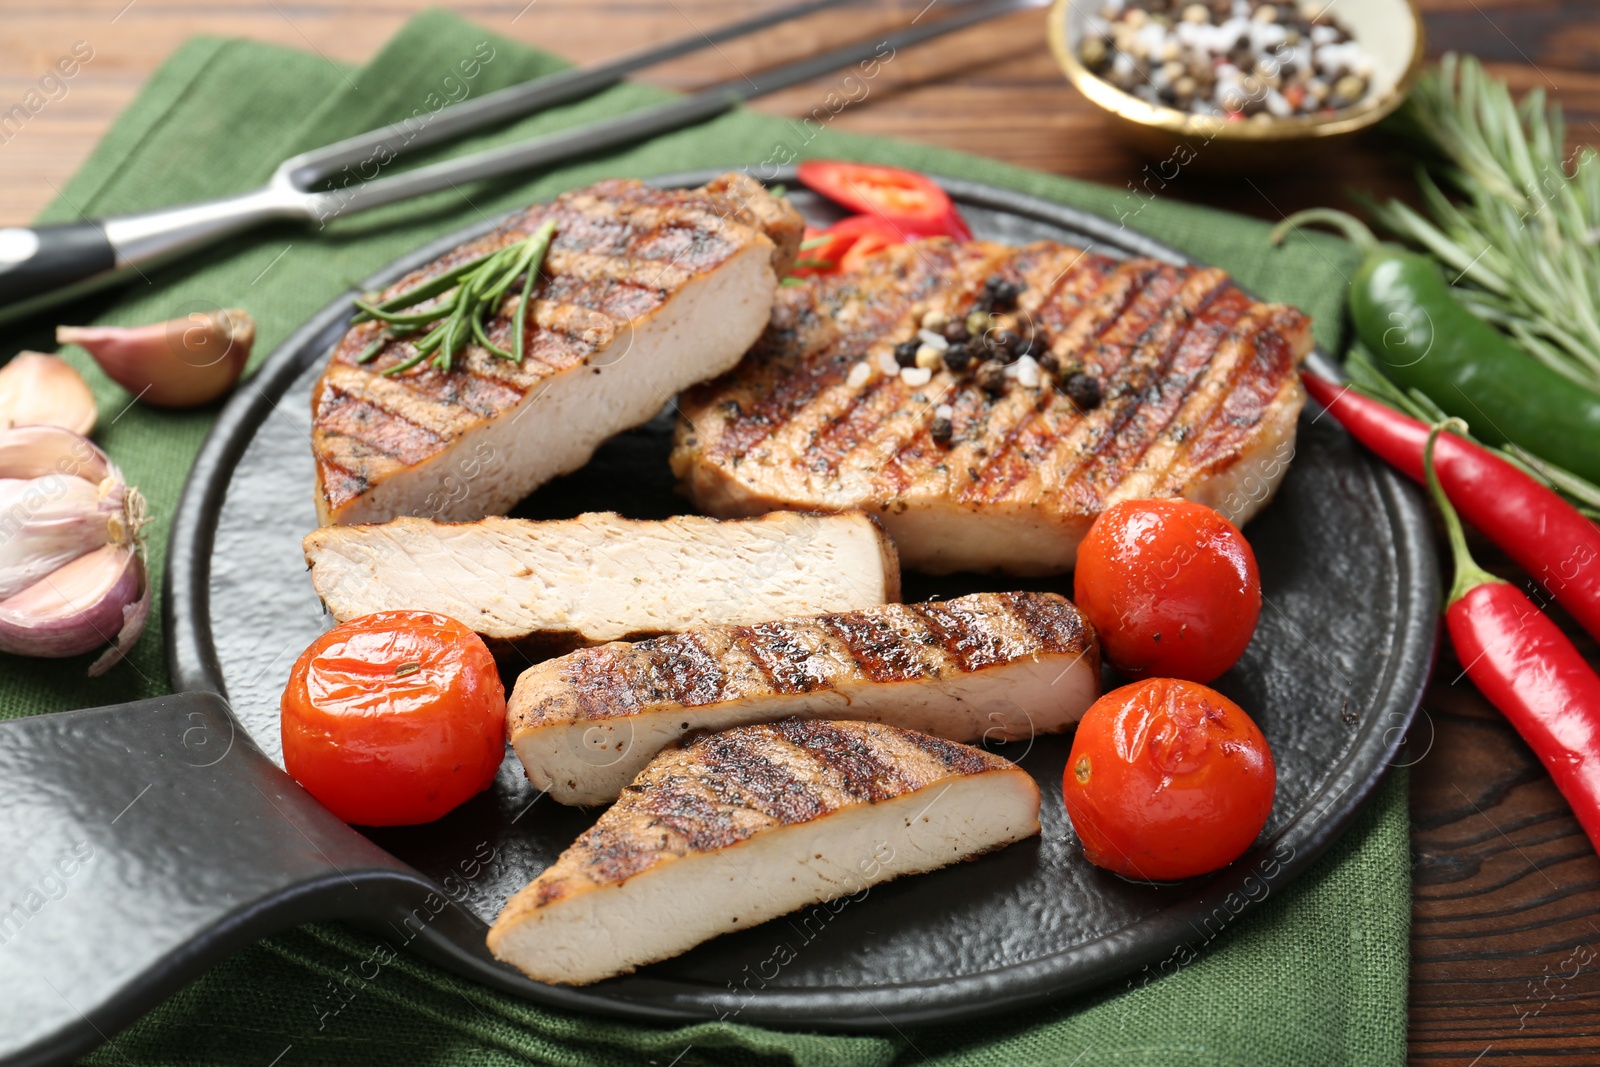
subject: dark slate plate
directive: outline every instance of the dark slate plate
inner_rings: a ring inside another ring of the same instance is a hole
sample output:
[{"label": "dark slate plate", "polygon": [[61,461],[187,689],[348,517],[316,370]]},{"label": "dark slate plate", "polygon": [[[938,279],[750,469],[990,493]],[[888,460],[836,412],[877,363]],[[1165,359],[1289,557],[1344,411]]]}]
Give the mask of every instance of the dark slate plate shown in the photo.
[{"label": "dark slate plate", "polygon": [[[1186,959],[1237,917],[1304,869],[1348,824],[1389,766],[1420,699],[1435,643],[1438,583],[1428,526],[1417,493],[1356,448],[1336,425],[1309,412],[1301,421],[1297,456],[1278,497],[1246,531],[1260,559],[1265,609],[1250,651],[1218,686],[1252,712],[1271,741],[1280,777],[1273,815],[1260,846],[1217,876],[1164,887],[1129,883],[1086,864],[1060,804],[1059,782],[1070,739],[1056,736],[996,748],[1034,774],[1044,791],[1043,836],[975,862],[873,888],[858,898],[727,936],[635,974],[578,990],[531,983],[486,956],[481,935],[505,899],[543,869],[597,814],[541,801],[509,757],[493,789],[431,826],[368,832],[369,840],[442,885],[467,914],[425,926],[414,947],[464,974],[545,1004],[637,1019],[731,1018],[769,1024],[867,1030],[953,1020],[1033,1004]],[[296,332],[228,406],[202,452],[175,523],[167,610],[173,678],[181,688],[225,693],[244,731],[275,761],[279,756],[278,697],[293,659],[328,623],[306,577],[299,541],[314,526],[308,392],[349,314],[347,293]],[[686,511],[667,470],[671,416],[609,442],[585,470],[538,490],[515,513],[543,519],[603,508],[646,519]],[[946,181],[979,236],[1016,243],[1047,238],[1182,262],[1174,250],[1094,216],[1008,191]],[[907,599],[1016,586],[997,577],[910,578]],[[362,288],[376,287],[489,228],[487,223],[448,236],[378,274]],[[1070,593],[1069,579],[1033,584]],[[662,184],[699,183],[697,174]]]}]

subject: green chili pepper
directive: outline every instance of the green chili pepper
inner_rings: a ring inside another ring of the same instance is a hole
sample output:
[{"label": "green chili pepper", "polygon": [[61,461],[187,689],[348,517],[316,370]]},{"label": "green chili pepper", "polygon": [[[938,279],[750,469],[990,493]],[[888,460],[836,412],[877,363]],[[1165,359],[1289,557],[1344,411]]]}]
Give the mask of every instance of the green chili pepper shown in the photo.
[{"label": "green chili pepper", "polygon": [[1302,223],[1321,222],[1336,227],[1363,252],[1365,259],[1350,280],[1349,307],[1356,334],[1376,358],[1385,375],[1403,388],[1421,391],[1446,413],[1468,421],[1476,438],[1498,445],[1514,443],[1591,481],[1600,480],[1600,397],[1538,362],[1458,301],[1435,261],[1426,255],[1379,242],[1367,227],[1347,213],[1326,209],[1309,209],[1286,218],[1273,232],[1274,243]]}]

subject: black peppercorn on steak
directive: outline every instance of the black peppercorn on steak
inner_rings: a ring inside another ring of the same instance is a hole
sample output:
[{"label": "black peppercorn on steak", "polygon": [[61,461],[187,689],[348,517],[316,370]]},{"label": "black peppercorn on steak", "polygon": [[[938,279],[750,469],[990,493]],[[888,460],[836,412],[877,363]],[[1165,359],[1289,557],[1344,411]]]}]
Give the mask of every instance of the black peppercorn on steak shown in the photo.
[{"label": "black peppercorn on steak", "polygon": [[1039,834],[1040,789],[1029,775],[1000,756],[916,732],[860,722],[789,721],[700,735],[657,756],[610,809],[545,871],[510,899],[487,936],[491,953],[539,981],[581,986],[674,956],[726,932],[745,929],[793,911],[838,899],[904,875],[931,871]]},{"label": "black peppercorn on steak", "polygon": [[[803,226],[795,210],[747,177],[732,173],[694,190],[659,190],[632,181],[610,180],[532,207],[503,229],[460,247],[393,285],[379,299],[396,297],[455,267],[527,238],[549,219],[556,228],[526,315],[521,361],[503,359],[477,343],[456,354],[449,370],[426,363],[387,375],[413,357],[422,333],[388,339],[381,322],[359,323],[338,343],[312,397],[318,509],[322,523],[378,522],[402,515],[464,521],[502,513],[543,482],[581,467],[604,439],[651,419],[678,390],[729,369],[758,337],[768,321],[777,280],[791,265]],[[512,320],[522,292],[518,284],[488,313],[483,332],[492,344],[513,353]]]},{"label": "black peppercorn on steak", "polygon": [[1099,646],[1092,628],[1071,603],[1055,593],[981,593],[942,602],[885,606],[742,626],[704,627],[635,644],[614,643],[583,650],[530,667],[516,682],[508,706],[509,738],[532,783],[563,804],[600,804],[612,800],[658,752],[692,730],[715,730],[790,717],[859,719],[919,730],[955,741],[1014,740],[1063,731],[1075,724],[1099,693]]},{"label": "black peppercorn on steak", "polygon": [[699,508],[724,518],[783,508],[818,510],[866,509],[880,513],[908,568],[933,573],[972,570],[1038,575],[1070,570],[1080,541],[1099,512],[1124,499],[1182,496],[1216,507],[1241,525],[1266,502],[1286,469],[1304,396],[1295,369],[1313,345],[1308,318],[1296,309],[1251,300],[1221,270],[1180,267],[1149,259],[1118,260],[1052,242],[1016,247],[939,238],[885,250],[859,270],[781,290],[769,329],[738,368],[684,397],[672,467]]},{"label": "black peppercorn on steak", "polygon": [[314,588],[338,623],[384,610],[426,610],[453,617],[484,637],[495,651],[520,664],[607,641],[634,640],[702,625],[756,623],[779,617],[863,608],[899,600],[899,570],[893,547],[879,522],[861,513],[826,515],[774,512],[760,518],[728,521],[692,515],[655,521],[626,519],[614,513],[590,513],[572,519],[540,522],[499,517],[459,524],[404,517],[380,524],[321,527],[305,537],[303,545]]}]

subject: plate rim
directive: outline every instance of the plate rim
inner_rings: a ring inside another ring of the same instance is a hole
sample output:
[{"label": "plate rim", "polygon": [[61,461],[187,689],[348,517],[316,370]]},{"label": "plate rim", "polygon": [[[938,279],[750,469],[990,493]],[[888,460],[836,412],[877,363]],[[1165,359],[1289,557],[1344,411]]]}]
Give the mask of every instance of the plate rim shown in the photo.
[{"label": "plate rim", "polygon": [[[450,970],[544,1006],[642,1022],[738,1021],[780,1027],[822,1027],[841,1032],[883,1032],[906,1026],[948,1023],[1031,1007],[1109,984],[1194,950],[1193,915],[1209,912],[1223,917],[1206,944],[1309,867],[1350,825],[1387,775],[1423,697],[1438,644],[1439,570],[1428,512],[1419,492],[1370,454],[1363,454],[1394,535],[1400,623],[1371,714],[1365,715],[1343,759],[1288,823],[1190,896],[1117,931],[1048,956],[973,974],[845,989],[761,990],[744,996],[636,974],[627,991],[544,985],[455,942],[419,940],[419,951]],[[218,518],[237,464],[285,391],[327,349],[315,341],[351,313],[350,297],[384,285],[490,229],[515,210],[462,227],[398,258],[333,299],[285,339],[227,402],[198,451],[174,511],[167,551],[162,604],[167,660],[173,691],[207,691],[228,698],[212,636],[209,581]],[[1116,251],[1188,266],[1197,261],[1147,234],[1098,214],[999,186],[930,174],[958,202],[1063,228]],[[715,168],[642,179],[658,188],[698,185],[733,168]],[[1342,372],[1318,346],[1307,360],[1320,373],[1342,380]],[[794,167],[786,167],[765,183],[795,185]],[[1286,845],[1294,850],[1286,860],[1273,858]]]}]

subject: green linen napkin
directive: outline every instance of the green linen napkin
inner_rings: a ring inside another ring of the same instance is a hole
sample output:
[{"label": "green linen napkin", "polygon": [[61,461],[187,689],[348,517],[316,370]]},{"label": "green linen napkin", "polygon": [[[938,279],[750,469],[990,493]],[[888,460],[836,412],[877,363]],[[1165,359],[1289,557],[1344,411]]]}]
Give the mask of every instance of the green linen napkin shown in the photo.
[{"label": "green linen napkin", "polygon": [[[374,946],[340,926],[307,927],[263,941],[216,968],[88,1058],[104,1064],[648,1064],[791,1063],[812,1065],[943,1064],[1381,1064],[1404,1059],[1409,891],[1405,774],[1396,772],[1346,836],[1310,870],[1180,971],[1152,982],[1115,983],[1099,995],[1012,1016],[878,1037],[783,1033],[734,1024],[655,1028],[556,1014],[474,985],[403,954],[371,980],[347,980]],[[530,178],[478,184],[328,223],[321,231],[292,227],[263,230],[140,280],[105,309],[100,321],[130,324],[165,319],[205,306],[245,306],[259,321],[258,360],[341,288],[432,238],[472,221],[602,177],[789,162],[805,156],[849,156],[997,183],[1105,213],[1230,270],[1246,287],[1309,310],[1325,347],[1342,350],[1341,279],[1356,259],[1345,243],[1318,236],[1268,251],[1260,222],[1154,198],[1158,175],[1124,189],[1092,186],[931,147],[841,134],[828,128],[829,103],[804,122],[741,111],[611,156]],[[278,160],[295,151],[487,92],[556,69],[560,61],[440,11],[413,19],[366,68],[343,68],[320,56],[247,41],[198,39],[184,46],[159,70],[47,213],[47,221],[139,210],[240,191],[263,181]],[[76,353],[68,354],[92,382],[103,414],[99,440],[149,498],[154,518],[151,561],[159,581],[168,524],[187,469],[216,411],[160,412],[139,406]],[[158,619],[127,662],[97,681],[82,678],[83,663],[50,664],[0,657],[0,718],[127,700],[167,692]],[[660,101],[660,90],[627,84],[445,150],[466,152]],[[344,1007],[330,1016],[330,982],[346,990]],[[13,346],[48,347],[48,338],[23,336]]]}]

